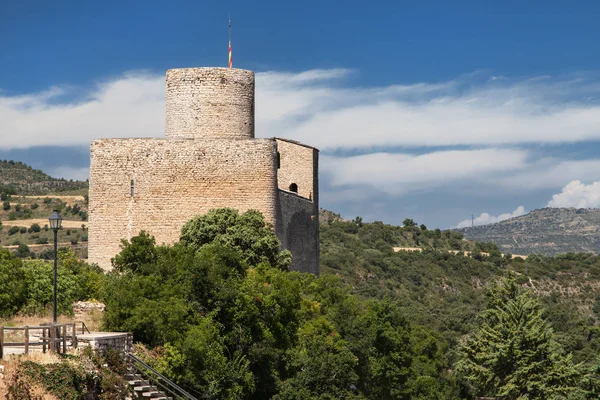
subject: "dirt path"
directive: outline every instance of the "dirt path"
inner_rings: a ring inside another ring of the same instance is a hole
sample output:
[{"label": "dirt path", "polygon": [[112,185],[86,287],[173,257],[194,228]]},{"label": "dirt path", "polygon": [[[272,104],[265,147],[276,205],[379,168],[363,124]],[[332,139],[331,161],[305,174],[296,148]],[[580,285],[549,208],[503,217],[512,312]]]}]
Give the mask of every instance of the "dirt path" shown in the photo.
[{"label": "dirt path", "polygon": [[[6,226],[19,226],[19,227],[23,226],[28,227],[35,223],[36,223],[43,227],[49,223],[48,219],[29,219],[25,220],[2,221],[2,224]],[[88,221],[82,221],[62,220],[62,227],[71,229],[74,228],[81,228],[82,224],[88,225]]]},{"label": "dirt path", "polygon": [[[413,251],[422,252],[423,250],[422,248],[412,247],[393,247],[393,251],[395,252],[404,251]],[[515,258],[518,257],[523,259],[527,259],[528,256],[524,255],[517,255],[513,254],[511,258]],[[470,256],[472,252],[468,251],[464,251],[466,252],[461,252],[466,256]],[[449,253],[453,253],[456,254],[460,251],[456,250],[448,250]],[[483,252],[479,253],[485,256],[489,256],[489,253]],[[504,256],[504,254],[501,255]]]},{"label": "dirt path", "polygon": [[[54,246],[52,245],[54,244],[51,243],[47,244],[30,244],[26,245],[31,249],[34,248],[43,247]],[[18,245],[10,245],[6,246],[2,246],[3,248],[8,249],[16,249],[20,246]],[[59,248],[60,247],[69,246],[72,244],[69,242],[66,242],[62,243],[58,243]]]},{"label": "dirt path", "polygon": [[28,199],[38,199],[41,201],[46,198],[55,198],[60,200],[71,206],[78,202],[81,203],[85,202],[85,200],[83,196],[79,196],[67,195],[63,196],[59,195],[46,195],[42,196],[21,196]]}]

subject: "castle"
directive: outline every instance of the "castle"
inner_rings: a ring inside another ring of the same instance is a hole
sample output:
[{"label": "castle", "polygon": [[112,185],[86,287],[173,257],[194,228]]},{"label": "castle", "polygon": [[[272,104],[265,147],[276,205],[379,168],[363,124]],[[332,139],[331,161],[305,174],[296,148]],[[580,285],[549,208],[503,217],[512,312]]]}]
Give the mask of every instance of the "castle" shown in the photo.
[{"label": "castle", "polygon": [[94,140],[91,145],[89,205],[89,232],[88,255],[90,263],[96,263],[105,270],[111,268],[110,259],[119,252],[121,239],[130,239],[144,229],[155,237],[158,243],[172,244],[178,240],[182,226],[192,218],[216,208],[231,207],[243,212],[252,209],[260,211],[274,228],[283,248],[292,251],[292,270],[319,274],[318,165],[319,150],[297,142],[280,138],[256,139],[254,132],[254,103],[255,77],[252,71],[223,68],[188,68],[168,70],[166,76],[166,135],[164,139],[142,138]]}]

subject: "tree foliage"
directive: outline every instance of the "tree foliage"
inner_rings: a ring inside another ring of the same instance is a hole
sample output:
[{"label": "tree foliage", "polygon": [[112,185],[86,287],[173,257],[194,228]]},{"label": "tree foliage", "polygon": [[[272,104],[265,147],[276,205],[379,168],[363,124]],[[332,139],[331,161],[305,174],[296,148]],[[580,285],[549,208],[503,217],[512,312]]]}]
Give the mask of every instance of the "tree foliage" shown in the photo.
[{"label": "tree foliage", "polygon": [[481,323],[477,331],[464,344],[460,353],[460,360],[457,366],[474,388],[478,395],[499,397],[507,399],[537,399],[554,398],[567,395],[574,392],[578,382],[579,374],[578,367],[574,365],[570,354],[565,355],[553,336],[553,331],[548,322],[544,320],[539,302],[529,292],[522,289],[513,276],[491,286],[487,292],[487,305],[480,315]]},{"label": "tree foliage", "polygon": [[[360,300],[337,278],[330,276],[319,278],[313,275],[285,271],[277,238],[258,212],[251,211],[241,214],[228,209],[220,209],[193,220],[182,229],[182,240],[173,246],[156,246],[151,237],[144,234],[123,245],[121,254],[114,259],[116,268],[107,279],[107,291],[112,294],[107,300],[105,323],[107,329],[133,331],[136,338],[154,350],[148,360],[159,370],[191,391],[215,398],[234,399],[259,399],[418,398],[429,378],[441,393],[450,393],[454,390],[450,381],[439,377],[442,353],[432,350],[428,356],[415,353],[427,347],[413,339],[425,335],[433,348],[442,348],[443,344],[433,335],[423,334],[425,327],[415,330],[419,335],[413,335],[413,327],[398,311],[398,305],[391,299],[380,301]],[[420,387],[411,384],[414,379],[422,382]],[[413,368],[413,360],[418,358],[417,369]]]}]

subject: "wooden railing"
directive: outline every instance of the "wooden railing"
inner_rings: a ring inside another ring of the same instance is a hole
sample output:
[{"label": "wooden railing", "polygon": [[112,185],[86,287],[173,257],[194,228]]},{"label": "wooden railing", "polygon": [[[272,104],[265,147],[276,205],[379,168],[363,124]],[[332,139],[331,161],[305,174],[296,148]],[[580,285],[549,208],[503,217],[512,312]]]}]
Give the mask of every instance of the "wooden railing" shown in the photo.
[{"label": "wooden railing", "polygon": [[[10,327],[4,326],[0,326],[0,360],[4,357],[5,347],[24,348],[24,354],[28,354],[31,347],[36,347],[41,346],[43,352],[50,351],[48,352],[66,353],[68,347],[77,348],[77,330],[79,323],[75,322],[73,323],[53,324],[38,326]],[[23,342],[11,342],[10,332],[18,332],[23,331]],[[30,341],[30,333],[33,331],[41,331],[41,335],[38,337],[38,341]],[[86,329],[89,332],[85,323],[81,322],[81,333],[84,334]]]}]

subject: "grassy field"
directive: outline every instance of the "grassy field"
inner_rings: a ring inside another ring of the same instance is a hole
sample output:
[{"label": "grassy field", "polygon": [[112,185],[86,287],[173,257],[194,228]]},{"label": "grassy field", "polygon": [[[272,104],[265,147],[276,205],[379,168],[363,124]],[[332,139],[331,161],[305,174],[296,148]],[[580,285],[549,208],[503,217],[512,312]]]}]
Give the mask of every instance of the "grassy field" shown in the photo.
[{"label": "grassy field", "polygon": [[30,246],[30,250],[38,255],[52,248],[53,240],[53,233],[48,224],[48,218],[53,210],[58,210],[63,218],[63,227],[58,233],[58,241],[61,247],[76,245],[74,250],[82,257],[86,257],[87,250],[83,248],[87,241],[87,211],[86,196],[75,193],[45,196],[13,196],[2,202],[0,209],[0,246],[16,249],[22,244]]}]

